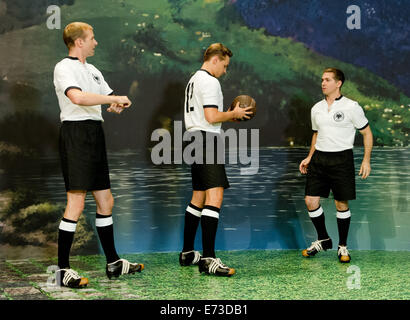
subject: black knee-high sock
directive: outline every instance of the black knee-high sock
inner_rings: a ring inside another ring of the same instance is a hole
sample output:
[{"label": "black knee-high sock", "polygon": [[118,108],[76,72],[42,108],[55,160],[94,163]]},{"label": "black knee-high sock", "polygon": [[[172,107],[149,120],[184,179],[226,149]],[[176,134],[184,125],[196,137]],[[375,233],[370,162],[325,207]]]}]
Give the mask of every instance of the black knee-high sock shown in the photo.
[{"label": "black knee-high sock", "polygon": [[59,227],[58,238],[58,265],[60,269],[69,269],[70,267],[69,260],[69,256],[77,224],[77,222],[62,217]]},{"label": "black knee-high sock", "polygon": [[324,212],[321,206],[318,206],[320,207],[314,210],[310,211],[309,210],[309,215],[313,223],[318,235],[318,240],[328,239],[330,237],[329,236],[326,229]]},{"label": "black knee-high sock", "polygon": [[215,241],[218,223],[219,219],[219,215],[220,209],[216,207],[205,205],[202,211],[201,219],[202,237],[203,253],[203,257],[210,257],[215,258]]},{"label": "black knee-high sock", "polygon": [[197,207],[191,203],[190,203],[187,208],[185,213],[184,236],[183,252],[191,251],[194,250],[194,243],[197,230],[200,221],[201,213],[202,209]]},{"label": "black knee-high sock", "polygon": [[107,263],[111,263],[116,261],[120,259],[117,253],[115,248],[114,239],[113,222],[112,215],[107,216],[105,215],[101,215],[97,213],[96,216],[96,227],[100,241],[106,257]]},{"label": "black knee-high sock", "polygon": [[349,209],[345,210],[347,211],[337,211],[337,222],[339,237],[339,245],[344,246],[348,245],[347,244],[347,239],[350,223],[351,217],[351,213]]}]

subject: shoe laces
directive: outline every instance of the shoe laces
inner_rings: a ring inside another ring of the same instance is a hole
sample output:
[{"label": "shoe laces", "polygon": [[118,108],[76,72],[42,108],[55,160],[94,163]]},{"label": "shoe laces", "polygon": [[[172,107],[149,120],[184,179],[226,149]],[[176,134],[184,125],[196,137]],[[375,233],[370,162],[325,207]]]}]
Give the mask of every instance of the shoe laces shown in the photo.
[{"label": "shoe laces", "polygon": [[75,271],[72,269],[62,269],[62,271],[65,271],[63,279],[63,284],[67,285],[70,280],[76,280],[81,278],[79,274]]},{"label": "shoe laces", "polygon": [[349,252],[346,246],[339,246],[338,253],[340,255],[344,256],[348,256],[349,254]]},{"label": "shoe laces", "polygon": [[199,252],[200,251],[190,250],[192,251],[182,252],[183,256],[185,256],[191,253],[195,254],[194,255],[194,257],[191,263],[193,264],[197,264],[201,258],[201,256]]},{"label": "shoe laces", "polygon": [[121,274],[128,274],[130,267],[130,262],[125,259],[120,259],[118,260],[122,262],[122,269]]},{"label": "shoe laces", "polygon": [[192,262],[192,264],[197,264],[201,257],[200,253],[198,251],[194,251],[194,258]]},{"label": "shoe laces", "polygon": [[317,240],[313,242],[312,242],[310,247],[308,249],[309,251],[315,249],[317,250],[315,251],[319,251],[318,252],[323,250],[322,243],[321,245],[322,240]]},{"label": "shoe laces", "polygon": [[216,273],[217,269],[220,268],[228,268],[225,264],[224,265],[220,259],[221,258],[212,258],[212,260],[209,266],[209,272],[214,273]]}]

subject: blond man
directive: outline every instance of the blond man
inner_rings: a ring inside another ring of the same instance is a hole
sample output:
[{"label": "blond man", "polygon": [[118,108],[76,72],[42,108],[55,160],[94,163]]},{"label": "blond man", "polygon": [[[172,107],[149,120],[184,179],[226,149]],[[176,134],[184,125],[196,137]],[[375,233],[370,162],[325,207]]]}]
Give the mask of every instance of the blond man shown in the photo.
[{"label": "blond man", "polygon": [[131,103],[128,97],[115,95],[98,69],[85,60],[93,55],[98,44],[94,36],[93,27],[83,22],[73,22],[66,26],[63,33],[63,39],[68,49],[68,56],[56,64],[54,71],[54,85],[60,108],[60,118],[61,122],[59,142],[59,150],[67,197],[67,205],[59,227],[58,246],[58,262],[59,270],[55,273],[59,285],[75,288],[85,287],[88,283],[88,279],[81,276],[75,271],[70,268],[69,255],[78,219],[83,211],[87,192],[91,192],[95,200],[97,209],[96,216],[96,229],[107,260],[106,273],[109,278],[116,277],[123,274],[139,272],[144,268],[143,264],[131,263],[124,259],[120,259],[116,251],[114,243],[112,212],[114,201],[111,190],[105,143],[101,105],[109,105],[107,111],[119,114],[126,108],[130,107]]}]

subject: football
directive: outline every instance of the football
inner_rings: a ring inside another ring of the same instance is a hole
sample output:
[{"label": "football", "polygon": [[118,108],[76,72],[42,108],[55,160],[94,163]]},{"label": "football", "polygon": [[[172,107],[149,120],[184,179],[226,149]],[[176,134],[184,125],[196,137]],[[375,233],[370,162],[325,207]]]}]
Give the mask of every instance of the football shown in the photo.
[{"label": "football", "polygon": [[250,111],[252,111],[252,113],[253,114],[249,115],[250,119],[238,120],[241,121],[247,121],[253,118],[256,114],[256,101],[251,96],[247,95],[239,95],[232,101],[231,105],[228,110],[229,111],[233,110],[238,102],[240,103],[239,105],[241,108],[252,107]]}]

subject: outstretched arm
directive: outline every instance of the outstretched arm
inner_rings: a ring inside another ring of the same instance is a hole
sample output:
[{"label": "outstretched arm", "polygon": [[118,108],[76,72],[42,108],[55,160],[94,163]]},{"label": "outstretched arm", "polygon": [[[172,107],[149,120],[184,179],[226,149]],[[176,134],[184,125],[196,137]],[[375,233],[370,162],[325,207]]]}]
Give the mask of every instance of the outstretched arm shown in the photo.
[{"label": "outstretched arm", "polygon": [[69,99],[70,99],[72,103],[83,106],[91,106],[103,104],[120,104],[125,107],[129,107],[131,105],[131,101],[126,96],[104,95],[86,92],[80,91],[82,90],[75,88],[71,88],[73,89],[68,90],[66,94]]}]

